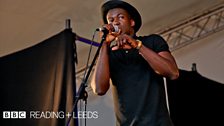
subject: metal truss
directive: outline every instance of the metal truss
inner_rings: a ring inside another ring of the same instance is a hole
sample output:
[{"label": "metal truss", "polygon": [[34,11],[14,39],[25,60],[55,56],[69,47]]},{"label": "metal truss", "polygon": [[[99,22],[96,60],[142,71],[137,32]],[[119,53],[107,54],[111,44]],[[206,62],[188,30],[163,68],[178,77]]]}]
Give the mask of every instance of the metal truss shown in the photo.
[{"label": "metal truss", "polygon": [[168,43],[171,51],[173,51],[185,46],[205,37],[212,34],[224,29],[224,4],[217,6],[199,15],[195,16],[192,17],[171,27],[165,28],[165,30],[158,32]]},{"label": "metal truss", "polygon": [[[158,34],[160,34],[168,43],[171,51],[173,51],[192,43],[198,40],[217,32],[224,29],[224,4],[223,4],[211,9],[207,10],[207,11],[202,13],[202,14],[195,16],[192,17],[188,19],[173,26],[165,28],[165,29],[157,33]],[[77,81],[81,81],[81,78],[83,78],[85,69],[85,67],[76,72]]]}]

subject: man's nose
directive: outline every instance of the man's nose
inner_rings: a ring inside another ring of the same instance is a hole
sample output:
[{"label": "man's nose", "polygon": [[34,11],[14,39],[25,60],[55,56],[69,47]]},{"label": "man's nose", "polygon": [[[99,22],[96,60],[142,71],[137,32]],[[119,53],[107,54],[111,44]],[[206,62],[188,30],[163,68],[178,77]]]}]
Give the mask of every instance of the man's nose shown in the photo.
[{"label": "man's nose", "polygon": [[119,18],[115,18],[113,24],[115,25],[119,25],[120,23],[118,19]]}]

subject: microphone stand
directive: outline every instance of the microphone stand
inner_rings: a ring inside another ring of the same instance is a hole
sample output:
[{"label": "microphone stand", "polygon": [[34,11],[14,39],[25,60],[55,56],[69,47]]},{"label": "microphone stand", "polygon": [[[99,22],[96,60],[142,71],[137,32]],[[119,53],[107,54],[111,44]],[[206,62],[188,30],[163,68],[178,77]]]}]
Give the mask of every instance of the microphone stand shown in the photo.
[{"label": "microphone stand", "polygon": [[[83,76],[86,78],[82,79],[82,80],[81,84],[76,96],[74,104],[72,109],[72,113],[74,113],[76,107],[79,99],[83,99],[85,102],[88,96],[87,93],[85,89],[87,87],[86,82],[87,82],[93,67],[99,54],[101,48],[103,43],[106,39],[106,37],[108,33],[108,31],[103,31],[103,35],[99,46],[94,57],[90,66],[86,75],[87,76]],[[72,116],[69,116],[66,126],[69,126],[69,124],[71,120]]]}]

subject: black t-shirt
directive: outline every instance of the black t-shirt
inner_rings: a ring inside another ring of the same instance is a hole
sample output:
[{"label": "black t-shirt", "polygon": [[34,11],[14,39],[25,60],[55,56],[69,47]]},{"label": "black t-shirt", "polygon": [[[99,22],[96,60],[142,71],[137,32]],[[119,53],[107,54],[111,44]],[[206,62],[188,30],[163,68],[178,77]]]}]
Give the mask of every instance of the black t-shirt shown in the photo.
[{"label": "black t-shirt", "polygon": [[[110,50],[109,52],[111,79],[113,84],[112,88],[113,92],[115,112],[116,118],[116,125],[119,126],[171,126],[172,124],[171,120],[170,120],[166,104],[164,84],[163,81],[163,77],[155,73],[147,62],[139,53],[137,49],[131,49],[129,50],[118,50],[114,51]],[[157,53],[163,51],[169,51],[169,48],[165,40],[158,35],[154,34],[149,36],[139,37],[135,38],[142,41],[143,45],[153,50]]]}]

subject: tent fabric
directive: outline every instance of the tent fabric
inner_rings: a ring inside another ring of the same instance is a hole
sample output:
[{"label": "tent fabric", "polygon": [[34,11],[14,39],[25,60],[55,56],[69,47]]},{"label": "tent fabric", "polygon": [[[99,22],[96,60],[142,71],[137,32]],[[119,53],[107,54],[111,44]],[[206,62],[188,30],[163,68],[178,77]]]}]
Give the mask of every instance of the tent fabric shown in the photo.
[{"label": "tent fabric", "polygon": [[224,125],[223,115],[224,111],[224,105],[223,101],[224,97],[224,84],[222,84],[204,77],[196,71],[190,71],[180,70],[180,77],[176,80],[167,80],[167,90],[169,102],[170,114],[175,126],[201,126],[205,125],[212,126],[217,126]]},{"label": "tent fabric", "polygon": [[[59,118],[44,118],[43,116],[39,118],[30,117],[30,112],[36,111],[45,112],[45,113],[50,112],[71,112],[73,104],[76,89],[75,82],[75,66],[76,56],[75,35],[70,29],[66,29],[44,41],[38,44],[28,48],[20,51],[0,58],[0,81],[1,111],[2,114],[5,111],[26,111],[26,119],[3,119],[4,123],[2,124],[9,126],[57,126],[66,125],[67,117],[62,118],[62,116]],[[73,125],[75,121],[71,121],[71,125]]]}]

